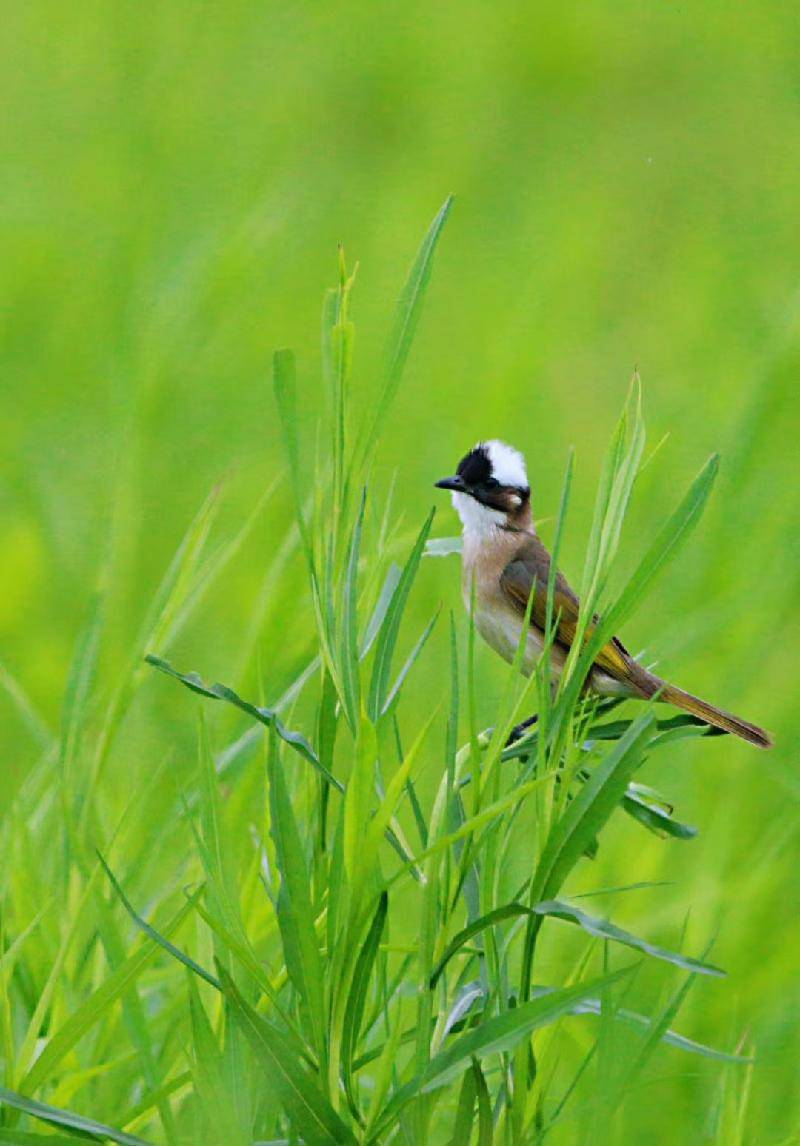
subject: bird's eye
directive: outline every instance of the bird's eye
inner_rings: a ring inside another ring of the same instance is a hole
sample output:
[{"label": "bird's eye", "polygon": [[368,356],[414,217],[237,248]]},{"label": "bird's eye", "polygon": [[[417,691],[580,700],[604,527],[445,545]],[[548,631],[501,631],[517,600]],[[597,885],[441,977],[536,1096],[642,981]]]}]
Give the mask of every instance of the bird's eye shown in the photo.
[{"label": "bird's eye", "polygon": [[493,491],[500,488],[500,483],[495,477],[490,477],[484,482],[485,489]]}]

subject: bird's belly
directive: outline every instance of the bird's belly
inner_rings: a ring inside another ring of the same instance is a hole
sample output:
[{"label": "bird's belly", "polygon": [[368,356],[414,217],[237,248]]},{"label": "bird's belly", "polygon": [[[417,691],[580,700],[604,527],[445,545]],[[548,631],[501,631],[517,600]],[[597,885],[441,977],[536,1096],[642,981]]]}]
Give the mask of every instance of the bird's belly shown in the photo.
[{"label": "bird's belly", "polygon": [[[508,611],[498,609],[489,611],[476,609],[475,622],[477,630],[490,647],[507,661],[512,662],[517,654],[522,632],[522,623],[516,615]],[[522,666],[522,670],[527,676],[534,670],[542,651],[542,636],[535,627],[530,627],[526,638]],[[563,664],[563,657],[558,649],[554,648],[551,663],[552,671],[559,677]]]},{"label": "bird's belly", "polygon": [[[475,614],[475,624],[479,633],[492,649],[511,664],[516,656],[521,636],[522,623],[515,613],[501,609],[478,609]],[[590,673],[587,684],[596,693],[606,696],[629,695],[631,690],[624,683],[617,680],[596,666]],[[534,625],[528,631],[521,669],[526,676],[532,673],[541,655],[543,644],[542,634]],[[558,644],[553,644],[550,653],[550,671],[554,684],[559,680],[566,660],[566,651]]]}]

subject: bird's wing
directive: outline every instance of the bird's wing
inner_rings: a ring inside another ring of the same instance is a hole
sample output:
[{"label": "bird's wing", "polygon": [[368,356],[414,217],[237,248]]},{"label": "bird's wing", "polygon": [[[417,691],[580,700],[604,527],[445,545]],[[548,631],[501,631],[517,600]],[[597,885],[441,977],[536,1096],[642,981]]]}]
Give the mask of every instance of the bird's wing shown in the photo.
[{"label": "bird's wing", "polygon": [[[546,626],[547,594],[551,563],[550,554],[537,537],[531,537],[523,543],[501,574],[500,584],[508,600],[523,617],[530,597],[534,592],[530,624],[543,631]],[[566,651],[572,646],[576,633],[579,611],[579,600],[561,573],[557,571],[554,585],[553,616],[558,619],[555,639]],[[601,649],[594,663],[614,677],[625,679],[629,676],[631,659],[626,649],[615,637]],[[586,632],[588,637],[598,619],[596,615]]]}]

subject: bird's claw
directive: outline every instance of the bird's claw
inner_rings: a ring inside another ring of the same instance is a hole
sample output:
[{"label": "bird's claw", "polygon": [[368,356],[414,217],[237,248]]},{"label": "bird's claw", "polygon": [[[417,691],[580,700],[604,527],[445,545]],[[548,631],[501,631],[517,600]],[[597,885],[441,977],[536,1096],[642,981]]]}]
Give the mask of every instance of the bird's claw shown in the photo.
[{"label": "bird's claw", "polygon": [[509,747],[523,738],[530,728],[534,726],[538,720],[538,713],[533,715],[515,726],[509,735],[505,747]]}]

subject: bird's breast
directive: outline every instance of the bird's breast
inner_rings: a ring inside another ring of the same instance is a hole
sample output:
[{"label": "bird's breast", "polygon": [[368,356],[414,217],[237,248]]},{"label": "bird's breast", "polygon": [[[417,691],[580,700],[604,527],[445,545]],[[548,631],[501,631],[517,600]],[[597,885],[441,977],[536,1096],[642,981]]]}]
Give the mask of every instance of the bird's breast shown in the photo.
[{"label": "bird's breast", "polygon": [[[475,615],[475,624],[479,633],[491,648],[507,661],[512,662],[516,656],[522,634],[522,623],[512,610],[497,604],[481,607],[476,602]],[[540,632],[534,627],[529,627],[526,637],[522,668],[526,675],[532,671],[542,652],[542,638]]]},{"label": "bird's breast", "polygon": [[[465,545],[462,572],[462,593],[467,612],[471,612],[474,593],[474,617],[476,629],[489,646],[508,662],[513,662],[520,644],[524,619],[502,590],[500,578],[503,570],[512,557],[518,541],[512,534],[502,535],[496,544],[489,548]],[[526,634],[522,670],[527,676],[532,672],[542,652],[543,640],[541,631],[535,626],[529,626]],[[559,646],[553,646],[551,652],[551,671],[560,676],[565,657]]]}]

